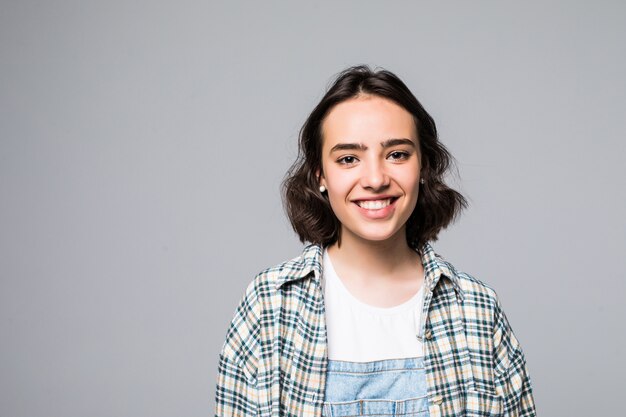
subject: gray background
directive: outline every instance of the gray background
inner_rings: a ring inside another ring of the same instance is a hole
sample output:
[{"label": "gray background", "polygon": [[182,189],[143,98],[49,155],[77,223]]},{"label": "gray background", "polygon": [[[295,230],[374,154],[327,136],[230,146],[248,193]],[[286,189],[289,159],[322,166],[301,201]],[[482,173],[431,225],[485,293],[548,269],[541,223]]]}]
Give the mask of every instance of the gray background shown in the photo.
[{"label": "gray background", "polygon": [[496,288],[511,323],[526,352],[540,416],[598,416],[621,413],[624,369],[624,268],[626,193],[624,185],[626,86],[626,8],[622,2],[486,2],[338,2],[76,1],[2,1],[0,10],[0,416],[203,416],[212,414],[217,355],[235,307],[249,281],[259,270],[299,254],[301,246],[285,220],[279,196],[279,183],[295,155],[297,131],[334,74],[350,64],[367,63],[393,70],[407,83],[438,123],[442,140],[457,158],[460,178],[453,181],[472,203],[457,223],[443,234],[434,247],[454,264]]}]

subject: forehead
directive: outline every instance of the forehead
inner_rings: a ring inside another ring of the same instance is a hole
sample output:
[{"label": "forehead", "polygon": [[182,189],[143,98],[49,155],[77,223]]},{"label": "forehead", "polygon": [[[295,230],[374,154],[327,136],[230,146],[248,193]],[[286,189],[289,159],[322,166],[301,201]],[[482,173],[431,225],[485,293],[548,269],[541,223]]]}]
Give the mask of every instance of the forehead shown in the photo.
[{"label": "forehead", "polygon": [[407,138],[417,141],[417,135],[413,116],[405,109],[391,100],[377,96],[369,95],[365,96],[359,96],[342,102],[334,106],[322,122],[322,135],[324,146],[340,141],[347,140],[361,142],[375,141],[379,142],[391,138]]}]

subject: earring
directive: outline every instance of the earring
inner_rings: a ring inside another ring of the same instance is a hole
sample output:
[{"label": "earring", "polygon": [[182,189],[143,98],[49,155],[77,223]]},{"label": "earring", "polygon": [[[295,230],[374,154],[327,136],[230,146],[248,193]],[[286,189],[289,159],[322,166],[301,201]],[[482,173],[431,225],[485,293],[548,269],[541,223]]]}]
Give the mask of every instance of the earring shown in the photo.
[{"label": "earring", "polygon": [[421,185],[425,184],[425,182],[424,178],[421,178],[419,182],[421,183],[419,184],[423,184]]},{"label": "earring", "polygon": [[324,193],[326,191],[326,187],[323,185],[322,184],[319,188],[320,193]]}]

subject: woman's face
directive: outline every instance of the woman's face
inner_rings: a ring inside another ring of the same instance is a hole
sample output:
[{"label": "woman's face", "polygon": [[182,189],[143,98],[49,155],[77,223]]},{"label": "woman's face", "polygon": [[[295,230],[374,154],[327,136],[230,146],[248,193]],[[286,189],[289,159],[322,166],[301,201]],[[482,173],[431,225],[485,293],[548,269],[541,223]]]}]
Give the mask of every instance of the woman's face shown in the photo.
[{"label": "woman's face", "polygon": [[342,227],[341,234],[342,240],[355,238],[371,241],[382,241],[401,235],[405,239],[405,225],[416,205],[419,190],[420,164],[419,144],[412,115],[394,102],[378,96],[364,95],[340,103],[331,109],[322,124],[322,173],[318,173],[320,184],[326,187],[330,204]]}]

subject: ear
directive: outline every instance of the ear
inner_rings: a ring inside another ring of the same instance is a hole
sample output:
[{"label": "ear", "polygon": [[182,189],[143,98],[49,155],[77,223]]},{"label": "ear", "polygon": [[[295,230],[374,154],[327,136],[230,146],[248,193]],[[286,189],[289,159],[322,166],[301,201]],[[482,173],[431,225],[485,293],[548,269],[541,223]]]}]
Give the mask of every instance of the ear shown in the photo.
[{"label": "ear", "polygon": [[320,169],[319,168],[315,171],[315,175],[318,180],[318,184],[321,186],[322,185],[326,186],[326,184],[324,176]]}]

